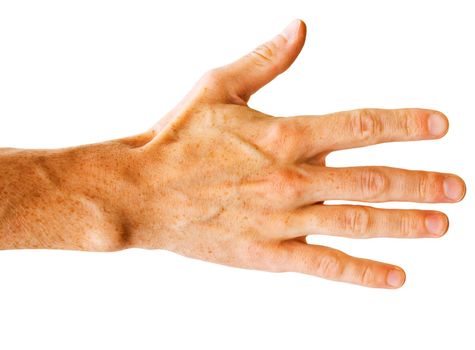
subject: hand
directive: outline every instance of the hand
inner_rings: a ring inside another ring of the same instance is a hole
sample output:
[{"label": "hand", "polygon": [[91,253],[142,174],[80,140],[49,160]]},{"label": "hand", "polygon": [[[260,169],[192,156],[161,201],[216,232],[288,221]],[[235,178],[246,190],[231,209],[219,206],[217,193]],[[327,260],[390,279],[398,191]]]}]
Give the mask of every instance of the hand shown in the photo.
[{"label": "hand", "polygon": [[297,19],[287,27],[284,32],[233,63],[208,71],[181,102],[154,128],[151,140],[141,147],[141,166],[143,186],[140,205],[135,205],[129,217],[130,245],[147,248],[163,248],[186,256],[239,267],[272,271],[295,271],[330,279],[375,287],[392,288],[399,287],[406,281],[402,268],[384,263],[353,257],[335,249],[306,243],[306,236],[316,234],[335,235],[353,238],[388,237],[418,238],[443,236],[449,223],[445,214],[436,211],[379,209],[360,205],[324,205],[325,200],[348,200],[364,202],[404,201],[421,202],[457,202],[463,198],[466,185],[456,175],[381,167],[329,168],[324,164],[328,152],[392,141],[406,141],[441,138],[448,130],[448,121],[441,112],[422,109],[366,109],[341,112],[320,116],[273,117],[249,108],[247,103],[251,95],[289,67],[301,50],[305,41],[306,25]]}]

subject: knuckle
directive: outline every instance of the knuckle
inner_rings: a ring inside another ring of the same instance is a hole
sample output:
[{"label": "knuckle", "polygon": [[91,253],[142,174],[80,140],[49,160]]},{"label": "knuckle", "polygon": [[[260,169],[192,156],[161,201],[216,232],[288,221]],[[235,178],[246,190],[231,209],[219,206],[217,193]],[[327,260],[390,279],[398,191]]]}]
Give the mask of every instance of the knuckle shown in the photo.
[{"label": "knuckle", "polygon": [[244,250],[239,253],[239,259],[241,259],[240,267],[254,268],[271,272],[283,272],[287,271],[288,267],[282,263],[286,259],[275,245],[263,242],[252,241],[244,245]]},{"label": "knuckle", "polygon": [[368,208],[362,207],[358,207],[356,208],[352,208],[348,210],[345,214],[345,230],[359,236],[364,236],[368,231],[370,227],[370,213]]},{"label": "knuckle", "polygon": [[359,281],[362,285],[372,285],[375,279],[375,275],[373,270],[370,265],[367,264],[363,266],[360,274],[358,275],[360,276]]},{"label": "knuckle", "polygon": [[290,137],[294,135],[295,131],[295,126],[288,122],[286,118],[277,118],[271,126],[269,130],[269,135],[271,139],[276,141],[279,140],[286,140]]},{"label": "knuckle", "polygon": [[271,261],[273,257],[270,249],[266,245],[261,242],[259,242],[255,239],[251,239],[247,238],[243,240],[239,244],[235,244],[235,255],[232,259],[236,261],[239,261],[241,266],[251,268],[261,268],[270,269],[267,265],[271,266],[272,264],[276,265],[274,261]]},{"label": "knuckle", "polygon": [[299,126],[286,118],[276,118],[270,125],[266,133],[266,137],[262,141],[264,147],[273,153],[279,154],[280,157],[286,158],[294,154],[298,145]]},{"label": "knuckle", "polygon": [[257,263],[264,259],[264,251],[259,245],[250,243],[246,243],[248,244],[243,244],[243,246],[242,250],[239,255],[243,257],[246,262],[252,262]]},{"label": "knuckle", "polygon": [[272,219],[273,223],[272,228],[274,229],[269,234],[271,235],[275,235],[275,232],[293,232],[297,233],[296,225],[293,224],[294,219],[296,219],[292,212],[286,212],[285,214],[281,214],[273,220]]},{"label": "knuckle", "polygon": [[401,237],[407,237],[411,236],[414,232],[415,224],[416,224],[414,218],[409,214],[401,214],[399,220],[399,230]]},{"label": "knuckle", "polygon": [[419,137],[417,136],[424,134],[426,129],[424,121],[423,115],[417,112],[410,110],[403,109],[403,110],[398,111],[397,117],[399,118],[401,131],[403,135],[409,138]]},{"label": "knuckle", "polygon": [[293,169],[289,168],[283,168],[273,175],[272,181],[274,190],[281,196],[288,200],[292,201],[297,199],[301,196],[303,192],[303,188],[302,184],[303,176],[297,171]]},{"label": "knuckle", "polygon": [[408,114],[403,114],[402,119],[402,127],[404,135],[409,136],[409,137],[414,135],[415,128],[413,127],[411,118],[410,117]]},{"label": "knuckle", "polygon": [[223,73],[221,68],[213,68],[204,73],[201,79],[201,82],[206,86],[219,86],[221,83],[223,79],[222,80]]},{"label": "knuckle", "polygon": [[440,181],[439,177],[435,174],[427,173],[420,175],[417,181],[417,192],[420,200],[427,201],[434,201],[443,196],[441,186],[436,186]]},{"label": "knuckle", "polygon": [[425,198],[428,188],[428,177],[426,176],[420,176],[417,182],[417,193],[419,198]]},{"label": "knuckle", "polygon": [[319,258],[318,262],[316,267],[318,275],[324,278],[331,279],[339,279],[343,275],[343,271],[344,267],[342,261],[339,256],[335,253],[327,253]]},{"label": "knuckle", "polygon": [[260,66],[264,66],[273,65],[275,55],[277,51],[277,49],[274,43],[272,42],[268,42],[263,44],[262,44],[255,48],[251,53],[255,63]]},{"label": "knuckle", "polygon": [[363,110],[358,110],[351,114],[350,121],[350,126],[355,137],[359,139],[365,140],[369,139],[376,138],[382,134],[383,130],[383,125],[380,118],[373,111],[369,109],[361,109]]},{"label": "knuckle", "polygon": [[406,112],[404,113],[403,113],[401,117],[402,121],[402,131],[406,137],[414,137],[420,134],[421,134],[421,126],[417,119],[413,116]]},{"label": "knuckle", "polygon": [[360,185],[363,192],[365,196],[369,199],[376,199],[387,191],[388,185],[388,180],[386,175],[379,170],[373,169],[369,169],[362,172],[360,180]]}]

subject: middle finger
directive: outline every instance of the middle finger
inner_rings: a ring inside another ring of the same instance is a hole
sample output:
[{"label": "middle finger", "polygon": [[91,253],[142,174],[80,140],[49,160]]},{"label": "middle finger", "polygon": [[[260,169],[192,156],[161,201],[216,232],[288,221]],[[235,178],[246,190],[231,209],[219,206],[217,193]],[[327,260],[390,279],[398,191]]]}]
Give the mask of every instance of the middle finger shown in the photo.
[{"label": "middle finger", "polygon": [[465,193],[465,185],[462,179],[456,175],[443,173],[409,170],[387,167],[359,167],[337,168],[320,167],[314,169],[315,173],[307,183],[308,189],[304,191],[301,200],[302,204],[310,204],[318,201],[335,200],[346,200],[368,202],[402,201],[423,203],[454,202],[460,201]]}]

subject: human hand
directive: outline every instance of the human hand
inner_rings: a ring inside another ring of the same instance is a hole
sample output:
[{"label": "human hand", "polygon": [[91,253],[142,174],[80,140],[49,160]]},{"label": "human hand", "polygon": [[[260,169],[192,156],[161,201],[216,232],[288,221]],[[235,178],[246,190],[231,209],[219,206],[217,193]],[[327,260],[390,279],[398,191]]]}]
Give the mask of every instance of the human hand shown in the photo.
[{"label": "human hand", "polygon": [[317,234],[342,236],[352,238],[391,237],[415,238],[443,236],[449,226],[446,214],[437,211],[380,209],[360,205],[324,205],[325,200],[347,200],[365,202],[406,201],[426,203],[461,201],[465,193],[464,181],[456,175],[381,167],[330,168],[325,165],[325,156],[333,151],[393,141],[406,141],[441,138],[448,130],[448,121],[441,112],[422,109],[367,109],[347,111],[318,116],[274,117],[249,108],[247,103],[251,95],[289,67],[303,48],[307,26],[298,20],[291,23],[284,32],[233,63],[211,70],[204,75],[181,102],[154,126],[151,139],[139,148],[141,188],[138,203],[133,202],[127,216],[128,246],[147,248],[162,248],[190,257],[238,267],[274,271],[293,271],[371,287],[396,288],[405,282],[405,274],[401,268],[385,263],[353,257],[332,248],[306,243],[306,236]]}]

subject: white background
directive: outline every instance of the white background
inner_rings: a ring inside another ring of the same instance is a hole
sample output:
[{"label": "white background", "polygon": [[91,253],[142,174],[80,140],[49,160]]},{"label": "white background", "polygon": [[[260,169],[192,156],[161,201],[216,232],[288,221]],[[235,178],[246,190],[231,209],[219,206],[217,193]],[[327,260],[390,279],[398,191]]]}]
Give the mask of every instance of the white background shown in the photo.
[{"label": "white background", "polygon": [[0,0],[0,147],[50,148],[95,142],[135,134],[145,130],[172,108],[205,70],[234,60],[277,33],[294,18],[302,18],[309,25],[306,46],[292,68],[254,96],[250,106],[274,115],[318,114],[363,107],[423,107],[441,110],[451,119],[450,132],[443,140],[388,144],[334,154],[329,159],[329,165],[384,165],[458,173],[467,181],[468,191],[465,200],[459,204],[427,205],[396,204],[392,207],[436,208],[447,212],[452,222],[447,236],[436,240],[356,240],[321,237],[312,239],[356,255],[401,265],[407,272],[407,284],[400,290],[368,289],[291,273],[275,274],[230,268],[181,257],[169,252],[134,249],[115,253],[89,253],[62,251],[0,251],[0,349],[246,349],[403,349],[474,349],[475,316],[474,201],[471,190],[475,180],[474,147],[475,20],[470,1],[271,1],[169,1],[8,1]]}]

